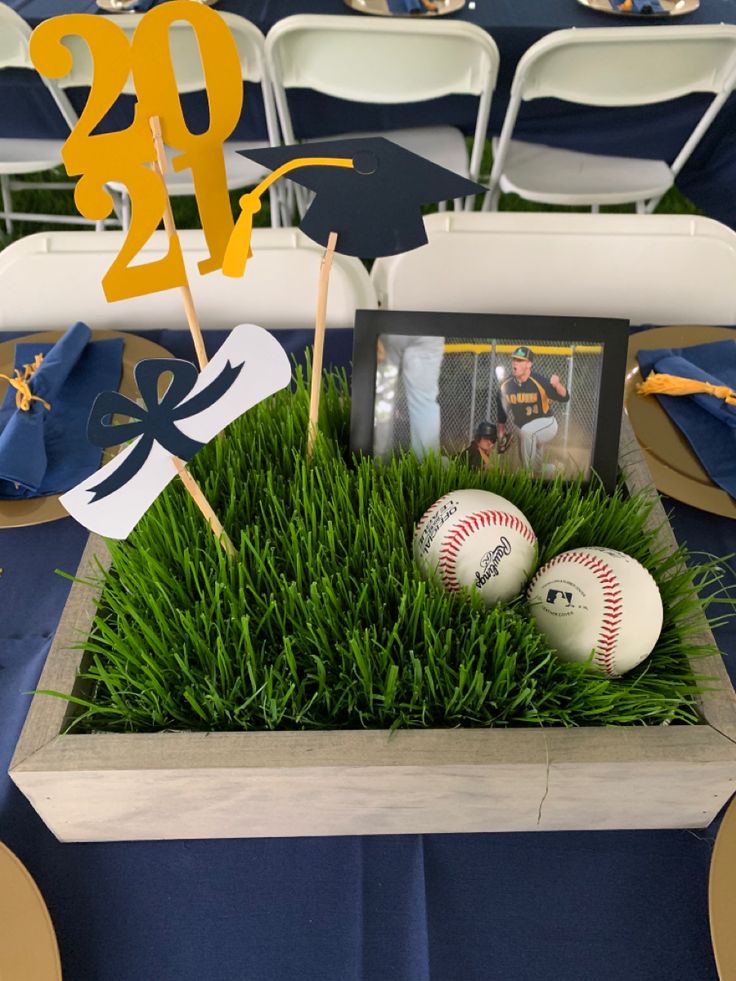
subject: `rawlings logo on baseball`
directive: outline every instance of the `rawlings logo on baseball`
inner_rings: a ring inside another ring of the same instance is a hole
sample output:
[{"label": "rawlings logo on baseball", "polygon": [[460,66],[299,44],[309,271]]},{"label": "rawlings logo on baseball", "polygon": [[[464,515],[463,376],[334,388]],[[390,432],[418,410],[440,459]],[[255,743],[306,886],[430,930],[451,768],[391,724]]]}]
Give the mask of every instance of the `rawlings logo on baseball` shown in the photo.
[{"label": "rawlings logo on baseball", "polygon": [[499,565],[504,556],[512,554],[511,544],[505,536],[502,536],[500,543],[496,548],[485,553],[481,558],[480,563],[483,571],[476,571],[475,576],[475,585],[479,588],[486,584],[490,579],[499,575]]},{"label": "rawlings logo on baseball", "polygon": [[521,592],[536,562],[536,537],[523,513],[509,501],[488,491],[464,489],[443,496],[428,509],[417,524],[414,537],[414,555],[421,574],[440,583],[448,591],[457,592],[464,588],[476,588],[487,605],[512,599]]},{"label": "rawlings logo on baseball", "polygon": [[616,677],[637,666],[650,654],[658,639],[663,621],[663,606],[657,585],[643,566],[625,553],[603,548],[583,548],[559,554],[539,570],[530,584],[527,595],[531,612],[540,630],[562,661],[590,662],[590,667],[610,677]]}]

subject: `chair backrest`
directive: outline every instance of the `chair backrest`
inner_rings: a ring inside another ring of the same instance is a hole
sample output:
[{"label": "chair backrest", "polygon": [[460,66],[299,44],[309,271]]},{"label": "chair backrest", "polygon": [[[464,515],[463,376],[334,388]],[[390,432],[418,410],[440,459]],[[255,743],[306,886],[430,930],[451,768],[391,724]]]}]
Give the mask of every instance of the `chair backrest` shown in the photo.
[{"label": "chair backrest", "polygon": [[[5,4],[0,2],[0,70],[6,68],[18,68],[36,71],[29,54],[29,43],[31,28],[22,17]],[[69,127],[73,126],[76,120],[76,114],[66,96],[54,80],[39,76]]]},{"label": "chair backrest", "polygon": [[[121,231],[79,232],[41,232],[17,240],[0,253],[0,331],[62,329],[80,319],[93,328],[117,330],[187,329],[179,290],[171,290],[108,304],[100,282],[125,238]],[[243,279],[228,279],[217,273],[199,276],[196,263],[209,254],[201,230],[186,230],[179,233],[194,301],[203,329],[229,329],[241,322],[255,322],[268,329],[313,328],[320,268],[324,250],[297,229],[256,228],[253,232],[251,259]],[[352,327],[356,308],[376,308],[376,296],[368,273],[360,260],[335,253],[330,280],[327,311],[327,327]],[[155,232],[143,250],[141,260],[154,260],[168,252],[168,240],[164,231]]]},{"label": "chair backrest", "polygon": [[656,104],[697,92],[712,93],[714,97],[672,165],[673,174],[677,174],[730,94],[736,81],[736,25],[713,24],[709,25],[644,26],[633,29],[609,28],[581,28],[552,32],[531,46],[519,61],[512,84],[511,96],[499,140],[491,180],[492,185],[503,168],[505,152],[522,103],[538,98],[554,98],[596,107],[624,107]]},{"label": "chair backrest", "polygon": [[[179,91],[190,92],[202,89],[204,80],[196,37],[190,23],[186,21],[174,21],[169,27],[169,48]],[[261,82],[265,74],[265,39],[261,31],[253,24],[236,14],[218,11],[220,17],[224,20],[235,40],[239,51],[243,81]],[[58,82],[62,87],[89,86],[92,78],[92,62],[86,43],[78,37],[69,37],[63,41],[74,53],[74,62],[71,72]],[[145,14],[123,13],[121,14],[98,15],[112,22],[130,38]],[[133,80],[129,77],[124,93],[134,95]]]},{"label": "chair backrest", "polygon": [[706,25],[646,26],[630,30],[618,28],[589,28],[561,30],[549,34],[530,47],[519,61],[512,85],[512,93],[524,101],[551,97],[594,106],[627,106],[659,103],[694,92],[723,93],[731,90],[736,70],[736,26],[723,24]]},{"label": "chair backrest", "polygon": [[621,317],[635,324],[736,324],[736,232],[711,219],[684,215],[593,214],[522,212],[449,212],[430,216],[425,220],[429,244],[406,254],[377,260],[371,272],[380,305],[389,309]]},{"label": "chair backrest", "polygon": [[28,41],[31,31],[29,25],[13,10],[3,3],[0,7],[0,68],[33,68],[28,55]]},{"label": "chair backrest", "polygon": [[[228,27],[239,52],[242,81],[259,84],[262,92],[269,140],[272,146],[279,144],[278,127],[270,82],[265,62],[265,37],[256,26],[237,14],[217,11]],[[173,21],[168,32],[171,61],[179,92],[183,94],[203,90],[205,81],[196,35],[188,21]],[[69,37],[63,41],[73,54],[72,70],[57,82],[60,88],[88,87],[92,84],[93,64],[87,44],[80,37]],[[130,39],[144,14],[125,13],[121,14],[102,15],[119,27]],[[121,94],[135,95],[132,76],[129,76]]]},{"label": "chair backrest", "polygon": [[498,75],[499,54],[496,44],[487,32],[473,24],[461,21],[414,21],[410,19],[366,18],[360,20],[337,15],[302,14],[281,19],[269,31],[266,40],[266,55],[274,89],[274,95],[285,142],[295,143],[294,132],[286,94],[290,88],[309,88],[324,94],[352,101],[388,104],[419,102],[447,95],[471,95],[480,99],[469,175],[477,178],[487,127],[492,95]]}]

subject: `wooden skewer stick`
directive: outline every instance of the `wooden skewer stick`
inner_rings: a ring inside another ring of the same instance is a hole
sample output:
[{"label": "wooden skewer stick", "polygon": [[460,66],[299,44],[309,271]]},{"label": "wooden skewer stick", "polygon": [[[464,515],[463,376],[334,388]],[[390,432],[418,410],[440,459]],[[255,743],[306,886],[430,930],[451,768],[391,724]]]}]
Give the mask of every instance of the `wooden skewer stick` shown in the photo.
[{"label": "wooden skewer stick", "polygon": [[[182,482],[212,530],[219,543],[231,559],[237,554],[232,542],[198,484],[187,469],[185,463],[177,457],[172,456],[172,461]],[[155,145],[157,158],[154,168],[161,178],[165,190],[164,227],[170,241],[178,237],[164,175],[168,168],[159,117],[151,117],[149,121]],[[181,288],[186,318],[193,340],[201,371],[208,363],[201,330],[189,285],[187,281]]]},{"label": "wooden skewer stick", "polygon": [[231,559],[237,555],[234,545],[224,529],[219,519],[204,495],[199,485],[189,472],[184,462],[177,457],[172,456],[172,460],[180,478],[199,509],[207,521],[220,544]]},{"label": "wooden skewer stick", "polygon": [[[168,192],[165,182],[165,174],[168,168],[159,117],[151,117],[149,121],[155,145],[157,158],[154,168],[161,178],[165,191],[164,227],[170,241],[178,237]],[[182,294],[184,308],[187,321],[193,340],[196,353],[201,371],[207,365],[208,361],[201,330],[190,287],[188,281],[180,287]]]},{"label": "wooden skewer stick", "polygon": [[321,378],[322,372],[327,303],[330,272],[338,234],[332,231],[329,235],[327,246],[321,263],[315,323],[315,333],[313,353],[310,398],[309,418],[307,440],[307,457],[311,460],[318,429],[318,419],[321,391]]}]

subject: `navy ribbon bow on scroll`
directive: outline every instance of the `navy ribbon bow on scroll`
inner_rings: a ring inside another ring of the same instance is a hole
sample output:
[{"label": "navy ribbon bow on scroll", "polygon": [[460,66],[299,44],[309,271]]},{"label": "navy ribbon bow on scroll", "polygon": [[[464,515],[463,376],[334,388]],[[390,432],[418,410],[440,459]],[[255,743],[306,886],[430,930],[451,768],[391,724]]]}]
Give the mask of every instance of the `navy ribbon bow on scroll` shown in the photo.
[{"label": "navy ribbon bow on scroll", "polygon": [[[215,404],[231,386],[243,368],[243,364],[234,367],[228,362],[217,377],[204,389],[187,401],[183,401],[192,390],[199,376],[196,367],[190,362],[177,359],[148,359],[138,363],[133,373],[145,407],[116,392],[103,392],[95,399],[88,423],[87,437],[94,445],[105,448],[142,437],[131,453],[109,477],[93,488],[93,502],[103,498],[124,486],[142,467],[156,442],[173,455],[187,462],[206,444],[186,436],[174,422],[193,416]],[[170,372],[173,377],[160,402],[158,396],[159,377]],[[115,425],[105,421],[116,413],[125,415],[138,421]]]}]

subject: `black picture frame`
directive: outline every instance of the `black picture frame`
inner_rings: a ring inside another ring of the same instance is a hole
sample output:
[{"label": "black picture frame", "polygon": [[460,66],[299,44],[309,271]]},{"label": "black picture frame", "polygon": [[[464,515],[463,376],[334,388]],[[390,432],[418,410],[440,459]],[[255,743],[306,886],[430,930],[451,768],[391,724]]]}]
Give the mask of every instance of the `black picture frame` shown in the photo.
[{"label": "black picture frame", "polygon": [[[618,453],[629,329],[628,321],[610,318],[372,310],[358,310],[356,316],[353,344],[352,401],[350,442],[353,452],[374,455],[374,422],[376,414],[377,350],[379,338],[388,336],[407,337],[444,338],[444,351],[488,345],[491,351],[505,352],[508,345],[529,346],[534,354],[534,367],[544,360],[545,352],[554,350],[549,341],[558,342],[562,351],[566,349],[593,352],[600,346],[599,363],[592,371],[597,372],[597,399],[590,431],[589,462],[579,468],[597,474],[607,491],[612,492],[616,485],[618,469]],[[487,394],[489,407],[494,376],[488,372]],[[570,386],[570,404],[575,397],[575,385]],[[542,353],[535,352],[535,342]]]}]

